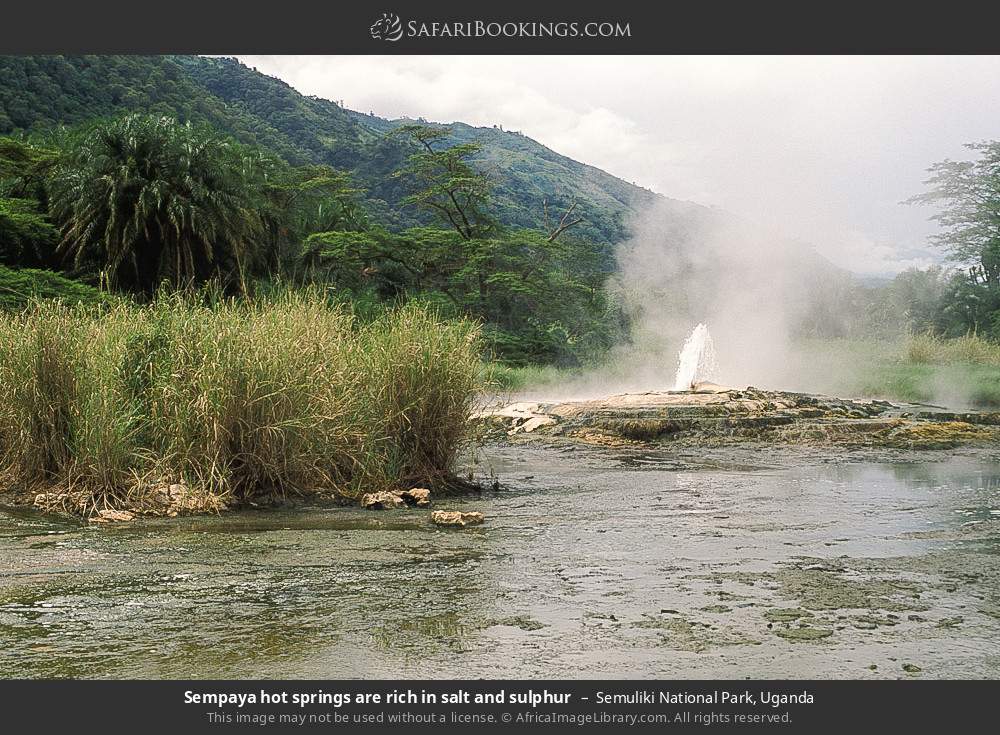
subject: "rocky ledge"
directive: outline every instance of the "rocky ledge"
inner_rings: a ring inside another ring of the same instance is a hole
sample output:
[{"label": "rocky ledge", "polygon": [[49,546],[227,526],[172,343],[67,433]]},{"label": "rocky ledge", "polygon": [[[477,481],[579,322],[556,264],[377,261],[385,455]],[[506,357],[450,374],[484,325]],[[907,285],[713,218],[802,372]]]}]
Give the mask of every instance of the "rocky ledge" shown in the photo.
[{"label": "rocky ledge", "polygon": [[721,445],[754,441],[773,443],[826,444],[923,449],[945,449],[967,444],[996,443],[1000,438],[1000,412],[955,412],[929,405],[892,403],[887,401],[845,399],[799,393],[760,390],[755,388],[735,389],[700,383],[694,390],[621,394],[599,399],[557,402],[518,402],[487,407],[473,417],[474,424],[488,437],[516,440],[543,439],[614,446],[635,443],[676,443],[698,445]]}]

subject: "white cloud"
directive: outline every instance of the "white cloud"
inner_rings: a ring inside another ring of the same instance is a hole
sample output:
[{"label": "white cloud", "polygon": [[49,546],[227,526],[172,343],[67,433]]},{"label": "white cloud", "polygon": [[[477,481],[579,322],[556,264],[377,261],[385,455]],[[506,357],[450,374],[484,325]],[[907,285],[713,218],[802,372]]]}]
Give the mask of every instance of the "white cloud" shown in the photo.
[{"label": "white cloud", "polygon": [[1000,99],[1000,57],[453,57],[449,56],[243,57],[244,62],[281,78],[303,92],[343,101],[348,107],[389,117],[409,116],[518,130],[560,152],[672,197],[720,206],[811,243],[840,265],[867,273],[886,273],[929,261],[934,255],[921,249],[931,228],[925,211],[898,203],[920,190],[926,167],[937,160],[963,155],[962,143],[998,136],[996,100]]},{"label": "white cloud", "polygon": [[844,268],[860,274],[883,276],[890,276],[908,268],[925,268],[934,264],[938,260],[932,252],[922,248],[902,248],[886,242],[878,242],[863,232],[855,231],[843,231],[824,236],[813,244],[817,252]]}]

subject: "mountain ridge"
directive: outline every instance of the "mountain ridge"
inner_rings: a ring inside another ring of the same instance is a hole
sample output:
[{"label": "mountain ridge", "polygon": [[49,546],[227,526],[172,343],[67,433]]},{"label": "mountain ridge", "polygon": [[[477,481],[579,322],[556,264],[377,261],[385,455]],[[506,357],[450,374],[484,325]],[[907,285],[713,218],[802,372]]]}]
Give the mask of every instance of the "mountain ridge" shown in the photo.
[{"label": "mountain ridge", "polygon": [[[410,118],[392,120],[344,108],[332,100],[302,94],[282,80],[259,72],[236,59],[193,56],[133,57],[129,56],[0,56],[0,134],[40,130],[57,125],[73,125],[128,110],[176,116],[183,121],[204,122],[242,141],[264,146],[294,164],[323,163],[351,171],[365,192],[375,217],[391,227],[425,222],[427,216],[415,211],[399,211],[398,204],[405,194],[389,174],[403,162],[408,152],[404,142],[383,135]],[[483,165],[496,168],[499,174],[495,196],[499,219],[512,227],[544,227],[544,205],[555,214],[576,203],[586,222],[576,229],[578,235],[613,245],[627,237],[627,219],[634,211],[663,196],[623,180],[598,168],[563,155],[522,134],[458,122],[446,126],[452,130],[451,142],[476,142],[484,146],[476,159]]]},{"label": "mountain ridge", "polygon": [[[544,228],[574,204],[583,221],[572,233],[601,245],[608,271],[614,270],[615,247],[630,236],[630,219],[655,204],[673,220],[705,223],[734,217],[723,210],[665,196],[626,181],[599,168],[565,156],[522,133],[458,122],[444,124],[409,118],[390,119],[345,108],[332,100],[303,94],[283,80],[258,71],[232,57],[174,56],[0,56],[0,135],[76,124],[129,111],[171,115],[181,120],[207,124],[243,142],[263,146],[293,164],[324,163],[350,172],[364,192],[364,203],[373,220],[393,230],[431,222],[431,215],[400,204],[408,192],[392,172],[401,167],[412,149],[404,140],[386,134],[402,123],[414,122],[451,129],[449,143],[475,142],[483,146],[474,161],[495,172],[494,205],[499,221],[510,227]],[[788,242],[790,252],[827,270],[843,271],[810,249]]]}]

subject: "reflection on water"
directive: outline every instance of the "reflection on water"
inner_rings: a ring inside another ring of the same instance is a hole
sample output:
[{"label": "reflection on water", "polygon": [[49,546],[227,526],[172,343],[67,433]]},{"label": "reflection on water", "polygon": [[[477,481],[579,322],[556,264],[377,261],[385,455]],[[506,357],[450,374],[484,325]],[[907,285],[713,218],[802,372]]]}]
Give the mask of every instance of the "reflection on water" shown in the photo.
[{"label": "reflection on water", "polygon": [[[971,459],[903,464],[812,464],[769,457],[766,468],[744,461],[692,464],[681,458],[636,457],[629,463],[523,447],[492,450],[486,461],[513,488],[496,494],[447,502],[448,507],[486,512],[487,525],[455,531],[435,528],[423,510],[369,512],[347,508],[254,512],[93,528],[72,520],[21,510],[0,510],[0,677],[186,677],[519,676],[895,676],[892,658],[916,658],[928,676],[995,676],[999,670],[1000,465]],[[776,634],[766,611],[811,606],[812,635],[798,622]]]}]

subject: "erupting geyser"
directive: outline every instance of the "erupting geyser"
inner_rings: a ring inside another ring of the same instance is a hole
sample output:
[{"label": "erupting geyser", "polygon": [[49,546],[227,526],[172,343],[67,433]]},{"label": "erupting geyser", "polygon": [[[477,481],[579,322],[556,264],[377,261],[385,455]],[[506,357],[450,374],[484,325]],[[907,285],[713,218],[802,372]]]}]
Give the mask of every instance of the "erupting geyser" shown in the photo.
[{"label": "erupting geyser", "polygon": [[695,383],[708,381],[714,378],[717,368],[714,346],[707,325],[699,323],[687,339],[681,351],[673,389],[677,391],[686,391],[691,390]]}]

